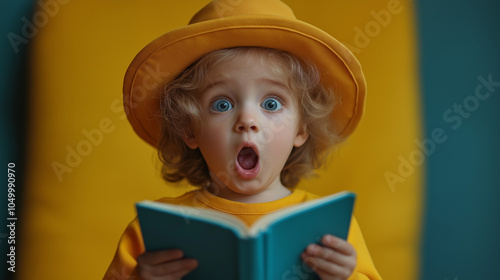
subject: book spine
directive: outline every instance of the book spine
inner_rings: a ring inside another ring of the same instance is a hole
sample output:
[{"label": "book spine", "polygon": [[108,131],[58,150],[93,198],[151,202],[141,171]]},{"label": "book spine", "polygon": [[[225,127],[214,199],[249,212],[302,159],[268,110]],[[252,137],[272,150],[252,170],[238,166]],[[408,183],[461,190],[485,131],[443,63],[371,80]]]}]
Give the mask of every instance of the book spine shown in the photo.
[{"label": "book spine", "polygon": [[265,268],[264,266],[265,260],[263,236],[259,235],[256,237],[250,237],[246,239],[240,239],[239,254],[239,280],[265,280],[264,275]]}]

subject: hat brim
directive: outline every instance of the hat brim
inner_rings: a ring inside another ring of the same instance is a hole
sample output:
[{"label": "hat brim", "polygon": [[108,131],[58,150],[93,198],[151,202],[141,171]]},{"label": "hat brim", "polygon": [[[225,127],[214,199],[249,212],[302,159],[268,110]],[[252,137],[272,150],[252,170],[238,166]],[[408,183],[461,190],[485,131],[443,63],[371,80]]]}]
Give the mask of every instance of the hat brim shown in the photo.
[{"label": "hat brim", "polygon": [[136,133],[147,142],[157,148],[161,137],[160,114],[160,99],[161,89],[195,61],[213,51],[230,47],[249,46],[272,48],[285,51],[315,64],[320,71],[322,83],[333,90],[341,102],[332,110],[332,117],[339,136],[344,139],[351,134],[359,122],[363,114],[366,90],[366,83],[360,64],[351,52],[340,42],[325,32],[307,23],[294,19],[280,18],[254,15],[233,17],[196,23],[169,32],[156,39],[139,52],[130,65],[125,75],[123,92],[125,112]]}]

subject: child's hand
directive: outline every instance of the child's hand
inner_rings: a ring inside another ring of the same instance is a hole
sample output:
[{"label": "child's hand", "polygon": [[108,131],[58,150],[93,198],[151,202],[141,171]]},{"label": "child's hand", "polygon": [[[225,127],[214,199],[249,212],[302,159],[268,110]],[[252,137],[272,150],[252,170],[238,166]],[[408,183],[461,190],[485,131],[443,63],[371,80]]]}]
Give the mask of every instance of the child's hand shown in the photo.
[{"label": "child's hand", "polygon": [[325,235],[320,242],[324,245],[322,246],[315,244],[310,244],[302,254],[301,256],[304,262],[319,275],[322,280],[341,280],[348,279],[353,272],[357,264],[356,257],[356,251],[348,242],[340,238],[330,235]]},{"label": "child's hand", "polygon": [[137,259],[137,271],[139,278],[144,280],[151,279],[158,279],[171,280],[180,279],[197,267],[198,263],[196,259],[181,259],[184,253],[180,250],[162,250],[164,251],[146,252],[140,255]]}]

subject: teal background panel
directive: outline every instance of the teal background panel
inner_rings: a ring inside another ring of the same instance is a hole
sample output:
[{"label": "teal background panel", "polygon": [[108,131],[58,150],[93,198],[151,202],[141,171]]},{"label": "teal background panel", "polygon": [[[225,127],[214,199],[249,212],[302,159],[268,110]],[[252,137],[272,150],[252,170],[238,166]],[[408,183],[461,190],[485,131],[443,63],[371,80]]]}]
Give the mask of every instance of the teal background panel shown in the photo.
[{"label": "teal background panel", "polygon": [[441,1],[422,0],[416,1],[419,36],[421,86],[424,113],[425,139],[432,139],[432,131],[443,130],[447,139],[442,143],[434,143],[434,149],[430,149],[426,161],[426,190],[421,261],[421,279],[499,279],[498,265],[500,260],[500,0]]},{"label": "teal background panel", "polygon": [[[32,20],[34,2],[30,0],[0,0],[0,7],[0,107],[0,146],[1,150],[0,161],[4,174],[2,186],[0,190],[0,220],[2,225],[0,229],[0,279],[14,279],[16,275],[7,269],[11,266],[7,263],[10,246],[16,246],[16,264],[19,257],[19,242],[21,233],[22,217],[22,207],[21,203],[25,157],[26,121],[28,113],[27,103],[28,97],[28,75],[29,43],[32,38],[23,36],[24,18],[28,21]],[[10,231],[7,227],[8,223],[7,218],[8,212],[7,189],[8,185],[7,176],[7,169],[8,163],[14,163],[16,179],[15,195],[16,213],[15,244],[9,243]],[[15,270],[21,269],[16,265]]]}]

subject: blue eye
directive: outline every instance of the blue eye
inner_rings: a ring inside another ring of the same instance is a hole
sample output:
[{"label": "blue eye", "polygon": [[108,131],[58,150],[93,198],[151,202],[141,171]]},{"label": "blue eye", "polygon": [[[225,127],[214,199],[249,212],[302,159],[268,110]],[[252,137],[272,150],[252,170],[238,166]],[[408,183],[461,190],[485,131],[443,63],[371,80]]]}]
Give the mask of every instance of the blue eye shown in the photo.
[{"label": "blue eye", "polygon": [[267,98],[262,102],[261,107],[266,110],[270,111],[274,111],[278,110],[282,108],[282,104],[281,103],[278,99],[274,98]]},{"label": "blue eye", "polygon": [[234,107],[233,106],[228,100],[224,99],[219,99],[212,103],[212,104],[210,109],[215,112],[225,112],[230,110]]}]

